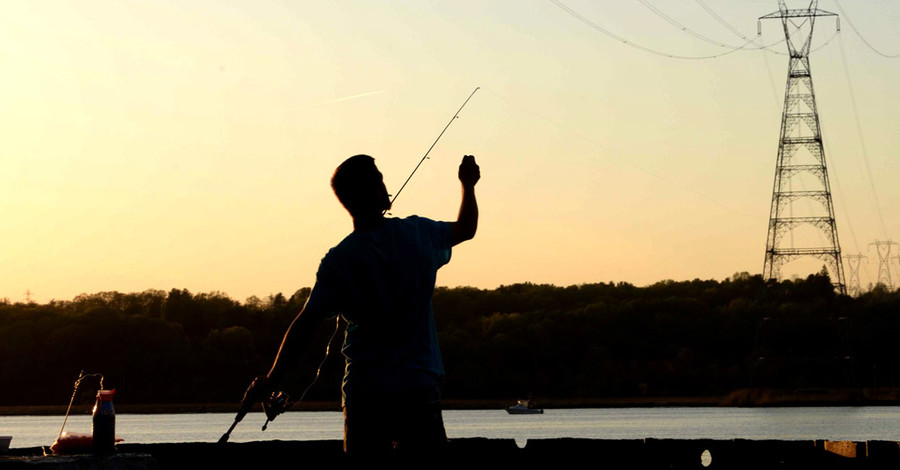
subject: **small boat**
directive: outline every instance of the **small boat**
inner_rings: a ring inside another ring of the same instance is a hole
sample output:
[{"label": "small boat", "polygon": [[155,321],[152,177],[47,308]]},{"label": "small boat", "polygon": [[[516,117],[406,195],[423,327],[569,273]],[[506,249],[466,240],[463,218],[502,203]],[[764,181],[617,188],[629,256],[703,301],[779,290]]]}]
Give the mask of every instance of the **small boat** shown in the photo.
[{"label": "small boat", "polygon": [[541,408],[537,408],[533,407],[529,400],[518,400],[516,404],[508,407],[507,406],[506,411],[510,414],[543,414],[544,410]]}]

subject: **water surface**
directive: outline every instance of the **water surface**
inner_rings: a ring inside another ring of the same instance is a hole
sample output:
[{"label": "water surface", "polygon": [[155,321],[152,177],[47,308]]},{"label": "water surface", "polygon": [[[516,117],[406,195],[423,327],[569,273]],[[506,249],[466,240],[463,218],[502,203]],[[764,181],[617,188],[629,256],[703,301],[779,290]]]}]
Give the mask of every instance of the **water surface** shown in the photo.
[{"label": "water surface", "polygon": [[[541,415],[510,415],[502,410],[451,410],[443,412],[449,438],[485,437],[514,439],[522,446],[527,439],[571,438],[612,439],[668,438],[673,439],[756,439],[808,440],[817,439],[844,440],[881,440],[900,441],[900,407],[814,407],[792,408],[673,408],[549,409]],[[117,419],[117,435],[129,443],[193,442],[215,442],[229,427],[234,417],[231,413],[206,413],[202,414],[118,414]],[[241,442],[276,439],[285,440],[318,440],[341,439],[343,426],[341,412],[289,412],[278,417],[264,433],[260,429],[266,418],[262,413],[249,413],[231,435],[231,442]],[[2,416],[0,420],[0,435],[13,435],[12,448],[49,446],[57,436],[63,423],[63,416]],[[69,416],[66,431],[74,433],[90,433],[90,415]]]}]

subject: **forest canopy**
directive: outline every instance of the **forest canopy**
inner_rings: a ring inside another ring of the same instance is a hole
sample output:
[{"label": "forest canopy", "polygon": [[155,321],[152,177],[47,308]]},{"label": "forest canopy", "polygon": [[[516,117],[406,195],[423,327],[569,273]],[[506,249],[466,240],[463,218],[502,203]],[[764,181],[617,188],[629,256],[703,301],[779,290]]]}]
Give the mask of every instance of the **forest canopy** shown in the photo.
[{"label": "forest canopy", "polygon": [[[437,288],[433,299],[447,376],[444,392],[446,399],[512,399],[534,396],[550,399],[580,399],[615,397],[721,396],[738,389],[761,387],[796,389],[836,387],[894,387],[900,371],[897,336],[900,331],[900,293],[878,287],[856,298],[836,294],[827,275],[775,282],[741,272],[725,280],[664,281],[640,288],[624,282],[561,286],[522,283],[487,290],[469,287]],[[152,290],[136,293],[102,292],[44,304],[0,302],[0,401],[5,405],[54,405],[67,403],[79,371],[103,373],[108,388],[117,388],[117,402],[149,404],[237,402],[253,376],[266,373],[288,325],[300,310],[310,291],[304,287],[288,297],[280,293],[239,302],[220,292],[192,293],[184,289]],[[336,325],[330,321],[321,327],[314,344],[284,385],[289,394],[297,395],[310,383]],[[343,358],[334,352],[307,400],[338,400]]]}]

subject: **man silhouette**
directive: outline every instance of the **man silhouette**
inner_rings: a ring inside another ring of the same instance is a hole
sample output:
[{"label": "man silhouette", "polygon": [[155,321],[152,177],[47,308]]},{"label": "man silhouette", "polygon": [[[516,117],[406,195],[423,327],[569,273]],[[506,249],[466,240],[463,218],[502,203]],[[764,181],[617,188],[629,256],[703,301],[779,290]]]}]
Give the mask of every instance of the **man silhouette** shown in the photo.
[{"label": "man silhouette", "polygon": [[334,192],[353,220],[353,231],[325,255],[317,271],[316,282],[305,305],[289,327],[269,373],[256,379],[246,391],[244,402],[251,403],[265,399],[308,344],[321,321],[339,314],[348,322],[342,352],[347,360],[341,393],[344,416],[344,450],[352,457],[435,454],[446,446],[446,436],[441,415],[439,385],[445,376],[437,339],[432,302],[437,270],[449,261],[452,247],[473,237],[477,230],[478,210],[474,188],[480,177],[480,170],[472,155],[464,156],[457,173],[463,190],[459,213],[455,222],[440,222],[416,216],[401,219],[383,216],[392,205],[381,175],[370,155],[356,155],[343,162],[336,170],[331,182]]}]

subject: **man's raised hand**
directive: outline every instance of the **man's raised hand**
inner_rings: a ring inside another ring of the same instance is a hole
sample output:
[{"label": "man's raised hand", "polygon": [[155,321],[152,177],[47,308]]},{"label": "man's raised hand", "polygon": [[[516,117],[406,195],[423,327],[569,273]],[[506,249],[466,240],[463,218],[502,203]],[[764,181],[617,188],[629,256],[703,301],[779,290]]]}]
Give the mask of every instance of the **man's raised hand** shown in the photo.
[{"label": "man's raised hand", "polygon": [[458,175],[461,182],[464,186],[473,187],[480,180],[480,169],[475,161],[475,157],[472,155],[465,155],[459,167]]}]

